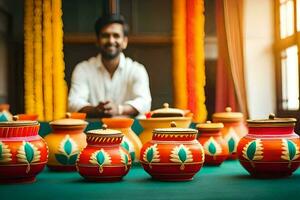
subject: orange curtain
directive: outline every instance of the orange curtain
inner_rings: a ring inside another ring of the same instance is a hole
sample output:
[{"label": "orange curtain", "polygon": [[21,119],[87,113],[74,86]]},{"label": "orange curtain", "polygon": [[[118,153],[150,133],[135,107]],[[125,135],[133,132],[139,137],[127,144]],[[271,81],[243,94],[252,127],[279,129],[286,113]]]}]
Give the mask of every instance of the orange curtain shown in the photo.
[{"label": "orange curtain", "polygon": [[205,81],[204,48],[204,0],[174,0],[173,4],[173,67],[174,99],[175,107],[192,110],[190,111],[194,113],[194,122],[202,122],[206,120],[207,114],[205,103],[205,95],[204,91]]},{"label": "orange curtain", "polygon": [[[235,101],[233,97],[236,97],[239,110],[243,113],[245,117],[248,117],[248,108],[244,72],[244,63],[243,28],[243,0],[216,0],[216,6],[217,28],[219,44],[221,48],[219,56],[218,65],[224,65],[226,69],[224,75],[228,72],[226,79],[228,79],[227,96],[230,96],[231,100],[228,102],[234,105]],[[218,97],[218,91],[217,92],[216,105],[221,100]],[[233,82],[234,93],[235,95],[232,94],[232,84]],[[218,87],[220,84],[217,83],[217,90],[223,89]]]}]

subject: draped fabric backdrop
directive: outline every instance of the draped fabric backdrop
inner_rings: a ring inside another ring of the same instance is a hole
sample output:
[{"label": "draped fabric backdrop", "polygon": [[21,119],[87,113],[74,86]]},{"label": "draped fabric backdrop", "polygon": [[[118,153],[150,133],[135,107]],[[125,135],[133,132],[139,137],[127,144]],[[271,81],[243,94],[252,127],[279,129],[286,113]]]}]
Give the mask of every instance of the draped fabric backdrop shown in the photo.
[{"label": "draped fabric backdrop", "polygon": [[[236,98],[239,109],[244,115],[247,119],[248,115],[248,109],[246,89],[245,85],[244,66],[244,51],[243,40],[244,36],[243,27],[243,0],[216,0],[216,11],[217,31],[218,43],[220,48],[219,51],[219,57],[217,70],[216,107],[216,111],[225,110],[221,107],[232,106],[234,111],[235,109],[236,105],[234,95]],[[222,70],[224,73],[222,76]],[[228,105],[223,105],[226,103]]]},{"label": "draped fabric backdrop", "polygon": [[61,0],[25,0],[24,21],[24,70],[25,92],[25,112],[28,114],[38,114],[40,120],[44,120],[48,121],[60,118],[64,116],[66,111],[67,91],[67,86],[64,77],[64,71],[65,67],[63,57],[63,29],[61,4]]},{"label": "draped fabric backdrop", "polygon": [[204,88],[205,84],[204,45],[204,0],[173,0],[173,67],[174,99],[175,107],[192,110],[190,111],[194,113],[194,122],[204,122],[207,117],[207,112],[205,104],[205,97]]}]

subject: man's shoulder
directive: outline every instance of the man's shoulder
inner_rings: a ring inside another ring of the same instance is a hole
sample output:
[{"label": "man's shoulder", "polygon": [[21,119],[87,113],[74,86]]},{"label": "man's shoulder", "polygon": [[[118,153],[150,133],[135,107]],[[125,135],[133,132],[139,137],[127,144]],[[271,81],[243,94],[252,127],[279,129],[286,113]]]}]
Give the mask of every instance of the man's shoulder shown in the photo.
[{"label": "man's shoulder", "polygon": [[129,57],[125,57],[126,66],[130,69],[132,70],[145,69],[144,65],[140,63],[139,62],[134,60]]},{"label": "man's shoulder", "polygon": [[90,68],[95,67],[99,65],[99,60],[98,62],[99,58],[98,57],[99,55],[96,56],[88,58],[90,59],[84,60],[78,63],[75,67],[77,69],[85,70],[88,69],[92,69]]}]

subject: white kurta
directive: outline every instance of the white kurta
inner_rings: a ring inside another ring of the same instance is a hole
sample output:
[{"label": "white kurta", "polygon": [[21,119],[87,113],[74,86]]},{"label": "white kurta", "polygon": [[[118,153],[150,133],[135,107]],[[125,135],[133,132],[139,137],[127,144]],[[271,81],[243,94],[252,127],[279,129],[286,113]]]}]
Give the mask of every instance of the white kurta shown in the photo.
[{"label": "white kurta", "polygon": [[141,114],[150,111],[151,105],[151,96],[149,86],[149,78],[146,70],[143,65],[140,64],[125,56],[121,52],[119,65],[112,78],[111,78],[109,73],[104,66],[101,60],[101,54],[95,57],[91,57],[89,60],[79,63],[75,68],[72,75],[71,87],[68,100],[68,107],[70,112],[76,112],[86,106],[97,106],[100,101],[111,101],[118,105],[128,104],[134,107]]}]

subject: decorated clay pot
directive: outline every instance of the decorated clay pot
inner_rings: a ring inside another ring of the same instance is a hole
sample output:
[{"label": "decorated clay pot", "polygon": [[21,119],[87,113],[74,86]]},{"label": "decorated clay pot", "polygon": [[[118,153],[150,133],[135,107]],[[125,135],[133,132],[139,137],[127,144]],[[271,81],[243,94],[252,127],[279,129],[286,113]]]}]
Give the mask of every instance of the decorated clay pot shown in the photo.
[{"label": "decorated clay pot", "polygon": [[294,127],[297,119],[289,118],[275,118],[272,113],[267,120],[248,120],[249,133],[239,141],[237,152],[239,160],[241,164],[252,176],[261,177],[279,177],[291,175],[300,165],[300,143],[299,136],[294,131]]},{"label": "decorated clay pot", "polygon": [[146,172],[150,174],[152,178],[165,181],[182,181],[191,180],[196,173],[200,170],[203,164],[204,160],[204,151],[200,143],[196,140],[197,134],[197,130],[186,128],[176,128],[176,122],[171,122],[171,128],[154,129],[153,134],[152,140],[143,145],[140,156],[140,161],[142,165]]},{"label": "decorated clay pot", "polygon": [[124,135],[123,140],[121,144],[123,148],[125,148],[130,154],[132,162],[133,161],[138,162],[139,157],[140,155],[140,151],[142,147],[142,144],[138,136],[132,131],[131,127],[134,121],[133,119],[127,118],[104,118],[103,117],[102,122],[107,125],[108,128],[121,131]]},{"label": "decorated clay pot", "polygon": [[222,128],[221,132],[224,139],[228,146],[229,154],[228,159],[237,159],[237,157],[236,152],[238,143],[241,138],[246,135],[248,131],[246,126],[244,120],[243,114],[239,112],[231,112],[231,109],[232,108],[228,107],[224,110],[227,112],[222,112],[213,114],[212,119],[213,117],[213,122],[219,122],[224,124],[224,128]]},{"label": "decorated clay pot", "polygon": [[44,140],[38,135],[39,127],[39,123],[36,121],[12,121],[8,122],[0,122],[0,183],[11,183],[30,182],[34,182],[37,174],[43,170],[47,162],[48,156],[48,149],[46,144]]},{"label": "decorated clay pot", "polygon": [[142,143],[143,144],[144,144],[152,139],[152,133],[155,128],[167,128],[169,127],[171,122],[175,122],[177,126],[177,127],[184,128],[188,128],[192,120],[192,114],[188,112],[190,111],[186,111],[179,109],[173,108],[169,108],[169,104],[165,103],[163,104],[164,108],[158,109],[150,112],[148,118],[144,119],[139,119],[139,124],[143,127],[143,131],[140,133],[139,137]]},{"label": "decorated clay pot", "polygon": [[12,115],[9,111],[9,106],[10,108],[9,104],[0,104],[0,122],[7,121],[12,121],[13,116]]},{"label": "decorated clay pot", "polygon": [[49,148],[49,159],[47,165],[51,170],[64,171],[76,171],[76,166],[75,166],[77,158],[79,154],[86,145],[86,135],[83,131],[87,125],[86,121],[78,119],[72,119],[69,118],[65,119],[61,119],[54,121],[50,122],[53,132],[49,134],[44,138],[47,143]]},{"label": "decorated clay pot", "polygon": [[222,123],[212,123],[209,121],[205,122],[207,123],[202,124],[198,124],[197,127],[199,135],[198,140],[203,147],[204,148],[205,156],[205,160],[204,164],[207,165],[212,165],[217,166],[221,164],[225,160],[226,160],[229,154],[228,147],[222,136],[221,131],[223,127],[224,127]]},{"label": "decorated clay pot", "polygon": [[87,132],[87,141],[88,145],[81,153],[77,162],[77,169],[81,176],[90,181],[117,181],[122,179],[128,172],[131,166],[131,159],[129,154],[121,145],[122,140],[124,135],[120,131],[111,129],[106,129],[107,125],[103,125],[103,129],[92,130]]},{"label": "decorated clay pot", "polygon": [[38,115],[36,114],[20,114],[13,116],[18,120],[28,120],[37,121],[38,119]]}]

